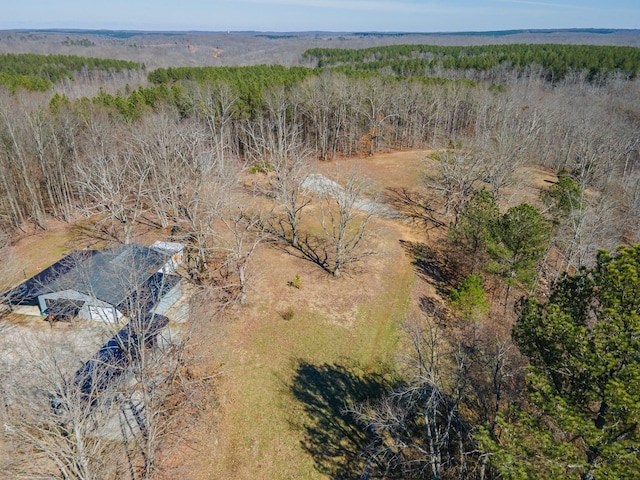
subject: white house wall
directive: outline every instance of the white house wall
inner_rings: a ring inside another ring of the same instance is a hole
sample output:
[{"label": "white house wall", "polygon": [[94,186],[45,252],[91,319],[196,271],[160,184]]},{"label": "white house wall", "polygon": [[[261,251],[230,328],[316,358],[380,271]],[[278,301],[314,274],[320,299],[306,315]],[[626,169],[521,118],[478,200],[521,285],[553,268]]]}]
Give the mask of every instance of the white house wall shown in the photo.
[{"label": "white house wall", "polygon": [[99,321],[110,323],[115,323],[119,322],[122,316],[116,308],[108,304],[98,305],[92,304],[94,305],[86,305],[90,320]]},{"label": "white house wall", "polygon": [[122,320],[123,316],[114,306],[96,299],[88,295],[72,290],[65,290],[57,292],[40,295],[38,299],[41,312],[47,308],[46,303],[46,299],[57,300],[61,299],[72,300],[79,300],[85,302],[78,314],[80,318],[88,320],[111,322],[118,322]]}]

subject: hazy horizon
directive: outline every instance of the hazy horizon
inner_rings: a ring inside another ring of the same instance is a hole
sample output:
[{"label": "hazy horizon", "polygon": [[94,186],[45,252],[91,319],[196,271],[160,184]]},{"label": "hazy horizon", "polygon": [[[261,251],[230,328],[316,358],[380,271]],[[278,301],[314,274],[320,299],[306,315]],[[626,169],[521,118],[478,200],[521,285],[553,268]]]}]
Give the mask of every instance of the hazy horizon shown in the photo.
[{"label": "hazy horizon", "polygon": [[292,33],[309,32],[452,33],[520,30],[595,29],[640,29],[640,5],[631,0],[613,0],[604,6],[600,0],[537,1],[533,0],[434,0],[426,2],[419,0],[241,0],[231,2],[192,0],[179,4],[163,0],[114,0],[108,3],[89,3],[76,0],[61,0],[57,2],[42,0],[27,0],[6,5],[0,23],[0,30],[117,30],[163,32],[281,32]]}]

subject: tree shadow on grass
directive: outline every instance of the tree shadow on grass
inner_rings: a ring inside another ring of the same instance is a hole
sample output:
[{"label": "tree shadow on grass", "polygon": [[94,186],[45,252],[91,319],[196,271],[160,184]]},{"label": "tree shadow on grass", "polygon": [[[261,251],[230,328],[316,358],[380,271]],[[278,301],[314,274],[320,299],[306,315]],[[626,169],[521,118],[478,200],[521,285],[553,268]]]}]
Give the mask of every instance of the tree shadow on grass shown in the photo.
[{"label": "tree shadow on grass", "polygon": [[429,201],[425,196],[417,192],[403,187],[404,188],[387,188],[382,195],[382,201],[406,217],[423,226],[427,232],[433,229],[441,228],[445,228],[446,224],[439,217],[437,210]]},{"label": "tree shadow on grass", "polygon": [[433,319],[440,325],[446,325],[448,317],[448,309],[446,305],[442,300],[435,297],[425,296],[421,296],[419,300],[419,307],[426,317]]},{"label": "tree shadow on grass", "polygon": [[271,235],[271,246],[297,258],[305,260],[315,264],[328,273],[332,273],[330,267],[328,248],[326,240],[312,234],[306,233],[301,233],[299,237],[297,246],[293,246],[290,231],[281,220],[278,224],[272,224],[264,225],[265,230]]},{"label": "tree shadow on grass", "polygon": [[335,480],[360,479],[363,469],[363,461],[361,454],[370,440],[363,426],[357,423],[354,417],[346,411],[349,406],[368,401],[373,401],[392,388],[391,381],[382,373],[362,373],[358,367],[338,364],[326,364],[316,365],[300,361],[289,390],[301,404],[306,416],[294,426],[302,429],[304,433],[303,449],[313,457],[317,470]]},{"label": "tree shadow on grass", "polygon": [[77,223],[72,226],[72,233],[74,242],[83,248],[89,248],[99,242],[105,244],[122,243],[122,240],[118,232],[112,228],[108,223],[99,221],[90,221],[86,221]]},{"label": "tree shadow on grass", "polygon": [[416,272],[419,276],[430,283],[435,286],[439,293],[444,295],[448,294],[451,288],[456,283],[456,267],[449,258],[449,262],[442,253],[426,244],[419,242],[413,242],[400,240],[401,245],[407,253],[412,257]]}]

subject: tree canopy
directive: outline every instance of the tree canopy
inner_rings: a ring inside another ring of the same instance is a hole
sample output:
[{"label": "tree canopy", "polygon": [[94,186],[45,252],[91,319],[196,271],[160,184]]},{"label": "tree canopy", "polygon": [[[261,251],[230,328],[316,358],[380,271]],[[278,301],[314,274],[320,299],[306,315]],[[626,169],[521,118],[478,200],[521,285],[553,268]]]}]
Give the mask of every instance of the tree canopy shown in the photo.
[{"label": "tree canopy", "polygon": [[541,195],[541,199],[548,207],[551,214],[555,217],[566,216],[576,209],[579,209],[584,203],[583,192],[578,183],[565,172],[561,172],[558,176],[558,181]]},{"label": "tree canopy", "polygon": [[88,71],[115,71],[136,70],[144,66],[135,62],[104,58],[95,58],[72,55],[9,54],[0,54],[0,85],[4,85],[13,91],[19,87],[32,91],[46,91],[55,83],[67,79],[73,79],[75,74]]},{"label": "tree canopy", "polygon": [[466,203],[453,232],[453,236],[454,240],[463,244],[469,249],[473,259],[474,269],[478,261],[478,257],[492,246],[494,242],[494,226],[500,217],[500,213],[498,204],[493,194],[485,188],[474,193]]},{"label": "tree canopy", "polygon": [[508,44],[502,45],[449,46],[425,45],[400,45],[382,46],[360,49],[313,48],[304,52],[304,58],[317,61],[317,67],[346,66],[355,71],[379,71],[386,69],[402,76],[423,76],[430,70],[439,68],[487,71],[501,66],[519,71],[536,65],[542,67],[548,80],[559,80],[572,71],[584,71],[590,79],[603,75],[619,72],[630,78],[636,78],[640,65],[639,48],[630,47],[583,45],[540,44]]},{"label": "tree canopy", "polygon": [[499,276],[503,278],[507,284],[518,282],[529,286],[535,277],[536,267],[544,254],[551,236],[550,224],[539,210],[527,203],[523,203],[507,210],[494,225],[495,244],[491,245],[490,252],[496,262],[493,268]]},{"label": "tree canopy", "polygon": [[[614,253],[599,251],[596,267],[584,269],[577,275],[565,277],[553,287],[549,300],[544,303],[532,298],[525,299],[520,303],[519,318],[513,329],[513,339],[531,363],[528,379],[531,401],[552,423],[556,438],[572,448],[572,452],[558,450],[555,460],[565,467],[565,478],[572,478],[578,470],[583,479],[606,478],[630,478],[640,470],[638,423],[640,414],[640,289],[640,246],[621,247]],[[533,436],[548,435],[548,427],[541,427]]]}]

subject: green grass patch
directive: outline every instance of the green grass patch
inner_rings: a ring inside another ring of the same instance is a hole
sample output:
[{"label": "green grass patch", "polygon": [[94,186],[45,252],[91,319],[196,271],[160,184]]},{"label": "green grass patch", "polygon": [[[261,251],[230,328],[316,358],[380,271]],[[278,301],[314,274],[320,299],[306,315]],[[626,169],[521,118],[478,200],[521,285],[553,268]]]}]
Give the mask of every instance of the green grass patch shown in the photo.
[{"label": "green grass patch", "polygon": [[233,455],[225,457],[225,472],[234,472],[237,478],[248,478],[256,474],[255,466],[260,465],[260,478],[301,479],[357,478],[361,464],[357,453],[365,440],[359,426],[343,411],[347,405],[375,398],[394,382],[393,359],[399,337],[399,329],[409,298],[415,277],[410,266],[391,265],[378,296],[370,302],[359,306],[356,320],[351,325],[342,325],[318,312],[296,308],[294,318],[287,322],[279,313],[268,314],[255,327],[242,364],[237,366],[234,389],[242,394],[235,399],[231,422],[238,427],[233,434]]}]

